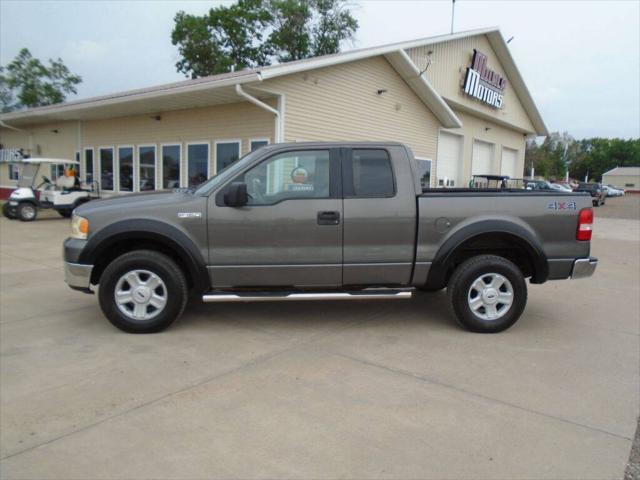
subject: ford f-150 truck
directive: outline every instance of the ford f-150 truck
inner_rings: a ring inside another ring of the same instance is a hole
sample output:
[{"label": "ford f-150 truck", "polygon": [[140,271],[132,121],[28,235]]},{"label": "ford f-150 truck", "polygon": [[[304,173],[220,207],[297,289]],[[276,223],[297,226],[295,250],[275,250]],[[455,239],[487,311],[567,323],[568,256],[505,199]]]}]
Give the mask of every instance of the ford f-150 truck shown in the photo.
[{"label": "ford f-150 truck", "polygon": [[589,255],[593,217],[590,195],[549,191],[490,189],[428,189],[420,185],[424,170],[405,145],[387,142],[279,144],[263,147],[241,158],[196,188],[129,195],[91,202],[74,210],[71,237],[64,242],[65,278],[70,287],[87,292],[97,291],[101,311],[117,327],[133,334],[163,331],[182,313],[189,298],[196,297],[205,302],[234,302],[354,299],[363,300],[410,298],[416,289],[438,290],[446,287],[453,313],[461,325],[475,332],[499,332],[513,325],[522,314],[527,300],[526,278],[532,283],[591,276],[598,262]]}]

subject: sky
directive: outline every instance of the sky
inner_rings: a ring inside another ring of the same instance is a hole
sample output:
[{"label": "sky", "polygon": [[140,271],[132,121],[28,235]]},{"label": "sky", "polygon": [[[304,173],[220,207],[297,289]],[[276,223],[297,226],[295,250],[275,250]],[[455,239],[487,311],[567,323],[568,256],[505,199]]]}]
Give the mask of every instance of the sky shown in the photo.
[{"label": "sky", "polygon": [[[550,131],[566,131],[576,138],[597,137],[640,138],[640,0],[605,1],[515,0],[488,1],[482,0],[456,0],[454,31],[499,26],[505,38],[514,37],[508,46]],[[185,78],[175,70],[178,54],[170,39],[174,14],[180,10],[200,15],[222,2],[214,1],[131,0],[127,1],[93,0],[80,1],[32,0],[0,0],[0,64],[7,65],[24,46],[42,60],[61,57],[70,70],[84,78],[76,97],[81,98],[175,81]],[[451,25],[451,2],[447,0],[358,0],[350,2],[352,12],[360,24],[355,42],[344,46],[344,50],[449,33]]]}]

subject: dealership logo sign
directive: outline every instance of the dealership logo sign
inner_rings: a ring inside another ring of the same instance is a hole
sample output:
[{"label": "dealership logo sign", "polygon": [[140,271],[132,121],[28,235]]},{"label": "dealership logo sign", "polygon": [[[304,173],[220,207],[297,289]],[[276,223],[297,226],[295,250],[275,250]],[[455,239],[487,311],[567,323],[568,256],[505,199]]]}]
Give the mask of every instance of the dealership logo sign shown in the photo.
[{"label": "dealership logo sign", "polygon": [[503,92],[507,82],[506,78],[486,67],[487,60],[487,56],[474,48],[471,66],[467,68],[467,71],[463,88],[465,93],[495,108],[502,108],[504,99]]}]

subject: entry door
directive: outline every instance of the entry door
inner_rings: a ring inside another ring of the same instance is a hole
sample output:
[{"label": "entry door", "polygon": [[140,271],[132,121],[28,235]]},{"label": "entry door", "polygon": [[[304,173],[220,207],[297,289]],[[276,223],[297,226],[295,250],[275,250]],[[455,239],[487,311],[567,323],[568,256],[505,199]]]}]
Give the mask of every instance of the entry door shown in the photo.
[{"label": "entry door", "polygon": [[472,161],[472,175],[485,175],[498,174],[494,166],[494,146],[493,144],[477,140],[474,140],[473,144]]},{"label": "entry door", "polygon": [[462,155],[463,151],[462,144],[463,137],[459,135],[448,133],[443,131],[439,133],[437,164],[437,176],[438,178],[437,185],[448,187],[462,187],[462,166],[463,160]]},{"label": "entry door", "polygon": [[209,198],[208,223],[209,245],[209,271],[212,285],[216,287],[288,286],[305,287],[336,287],[342,284],[342,252],[343,212],[340,179],[340,162],[338,150],[320,149],[299,149],[277,154],[250,168],[232,181],[246,183],[250,197],[249,204],[243,207],[231,207],[224,205],[222,192]]},{"label": "entry door", "polygon": [[516,169],[517,163],[517,159],[518,151],[516,150],[504,147],[502,150],[501,175],[505,175],[511,178],[518,178],[522,177],[522,174],[518,175]]},{"label": "entry door", "polygon": [[[416,197],[413,178],[405,149],[398,147],[386,148],[343,149],[344,233],[344,258],[343,285],[405,285],[410,282],[413,265],[416,221]],[[391,162],[396,156],[399,161]]]}]

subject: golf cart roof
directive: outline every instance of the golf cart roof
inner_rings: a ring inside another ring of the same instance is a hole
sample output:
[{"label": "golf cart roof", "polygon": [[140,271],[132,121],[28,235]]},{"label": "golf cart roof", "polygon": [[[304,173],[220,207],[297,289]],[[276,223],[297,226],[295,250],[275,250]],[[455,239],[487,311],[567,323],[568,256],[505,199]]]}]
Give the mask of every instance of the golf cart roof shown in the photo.
[{"label": "golf cart roof", "polygon": [[26,159],[22,159],[20,163],[46,164],[72,164],[79,165],[79,161],[65,159],[47,158],[28,158]]}]

